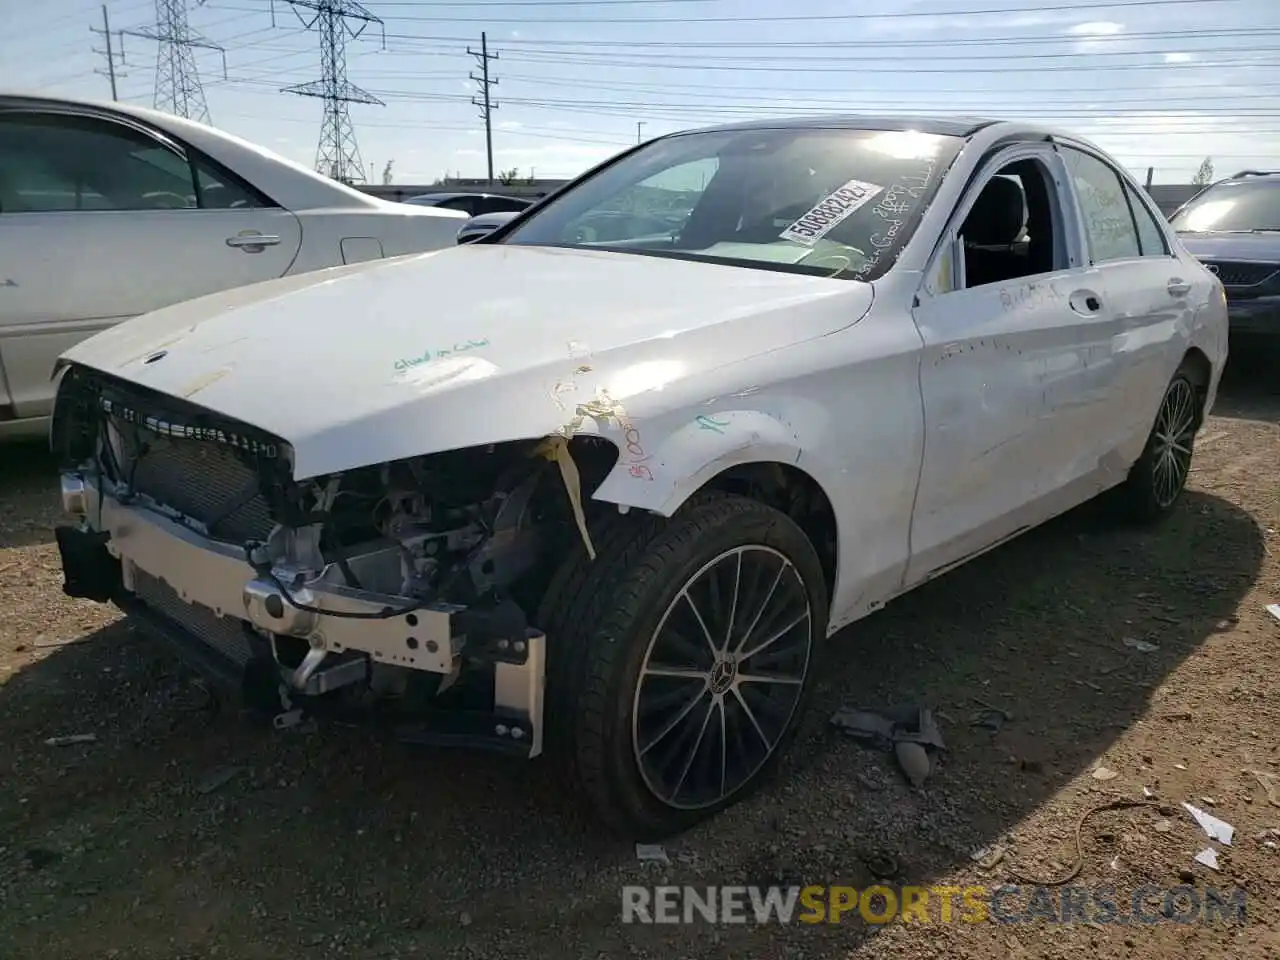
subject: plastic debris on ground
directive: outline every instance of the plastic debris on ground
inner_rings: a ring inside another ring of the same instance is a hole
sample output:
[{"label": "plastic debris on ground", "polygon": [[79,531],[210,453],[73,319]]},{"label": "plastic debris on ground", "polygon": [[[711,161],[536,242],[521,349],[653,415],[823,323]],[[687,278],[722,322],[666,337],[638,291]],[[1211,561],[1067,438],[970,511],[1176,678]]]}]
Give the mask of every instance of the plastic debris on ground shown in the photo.
[{"label": "plastic debris on ground", "polygon": [[653,862],[665,864],[670,864],[670,860],[663,846],[658,844],[647,844],[637,843],[635,847],[636,855],[637,859],[641,862]]},{"label": "plastic debris on ground", "polygon": [[44,741],[46,746],[62,746],[86,743],[93,743],[97,741],[96,734],[89,733],[50,737]]},{"label": "plastic debris on ground", "polygon": [[1280,623],[1280,603],[1275,604],[1270,604],[1265,607],[1266,611],[1276,620]]},{"label": "plastic debris on ground", "polygon": [[1215,871],[1219,869],[1217,853],[1213,848],[1207,848],[1194,856],[1195,861]]},{"label": "plastic debris on ground", "polygon": [[1149,653],[1158,651],[1160,649],[1158,645],[1132,637],[1126,637],[1122,639],[1124,645],[1143,653]]},{"label": "plastic debris on ground", "polygon": [[870,711],[851,708],[841,708],[831,717],[831,724],[847,735],[882,749],[892,748],[899,765],[913,786],[920,787],[931,772],[930,748],[938,751],[947,750],[931,709],[914,706],[901,706],[878,711]]},{"label": "plastic debris on ground", "polygon": [[1226,845],[1231,845],[1235,827],[1206,812],[1183,801],[1182,806],[1188,811],[1210,838]]},{"label": "plastic debris on ground", "polygon": [[238,766],[228,766],[215,769],[206,775],[196,786],[197,793],[205,794],[212,793],[228,783],[244,769]]}]

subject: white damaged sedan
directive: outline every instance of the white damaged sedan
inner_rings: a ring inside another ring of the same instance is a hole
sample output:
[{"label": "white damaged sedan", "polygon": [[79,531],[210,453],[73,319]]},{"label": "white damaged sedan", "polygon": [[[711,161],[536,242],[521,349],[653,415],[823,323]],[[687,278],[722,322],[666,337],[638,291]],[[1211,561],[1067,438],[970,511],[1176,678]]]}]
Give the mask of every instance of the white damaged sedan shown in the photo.
[{"label": "white damaged sedan", "polygon": [[285,726],[306,715],[376,714],[408,739],[558,755],[601,817],[636,840],[671,835],[744,796],[764,778],[797,726],[825,638],[924,581],[1104,491],[1134,519],[1155,520],[1175,508],[1228,353],[1224,289],[1179,243],[1146,195],[1114,161],[1087,142],[1035,126],[965,119],[827,118],[754,123],[664,136],[612,159],[474,244],[257,284],[159,310],[98,335],[63,354],[53,432],[71,524],[57,530],[68,594],[116,604],[169,639],[204,672],[231,681]]}]

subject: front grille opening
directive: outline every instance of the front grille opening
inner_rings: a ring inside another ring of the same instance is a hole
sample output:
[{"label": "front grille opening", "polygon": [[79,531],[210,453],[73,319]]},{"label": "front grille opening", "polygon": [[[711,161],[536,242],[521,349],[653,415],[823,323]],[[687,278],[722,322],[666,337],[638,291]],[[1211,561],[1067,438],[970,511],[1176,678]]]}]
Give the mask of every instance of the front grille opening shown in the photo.
[{"label": "front grille opening", "polygon": [[[105,477],[197,523],[214,539],[238,545],[268,537],[277,519],[287,523],[290,513],[288,495],[292,488],[287,444],[271,435],[185,401],[75,365],[67,371],[58,394],[54,430],[55,444],[64,460],[91,461],[96,447],[98,464]],[[97,442],[111,436],[116,442]]]},{"label": "front grille opening", "polygon": [[132,425],[113,421],[122,439],[121,469],[131,490],[179,512],[204,526],[212,538],[240,544],[250,540],[265,540],[274,526],[270,506],[262,492],[260,478],[251,460],[238,451],[211,442],[162,436]]},{"label": "front grille opening", "polygon": [[1222,283],[1229,286],[1252,286],[1263,282],[1273,276],[1280,268],[1277,264],[1226,261],[1205,261],[1207,266],[1216,267],[1216,274]]}]

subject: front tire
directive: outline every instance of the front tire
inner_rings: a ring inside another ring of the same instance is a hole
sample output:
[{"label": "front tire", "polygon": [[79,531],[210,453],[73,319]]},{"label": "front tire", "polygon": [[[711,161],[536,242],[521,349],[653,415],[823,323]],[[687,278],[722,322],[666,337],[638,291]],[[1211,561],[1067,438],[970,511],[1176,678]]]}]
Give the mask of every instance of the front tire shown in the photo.
[{"label": "front tire", "polygon": [[804,532],[786,514],[744,497],[714,496],[691,501],[673,519],[616,517],[602,531],[595,562],[580,556],[565,564],[549,588],[541,620],[549,634],[548,710],[554,717],[550,734],[568,763],[575,785],[603,821],[632,840],[655,840],[670,836],[745,798],[768,777],[793,738],[808,698],[827,625],[827,591],[819,558]]},{"label": "front tire", "polygon": [[1184,364],[1174,375],[1167,387],[1143,451],[1119,490],[1123,508],[1128,517],[1137,522],[1150,523],[1160,520],[1172,512],[1183,493],[1192,464],[1195,434],[1200,426],[1203,412],[1201,394],[1189,365]]}]

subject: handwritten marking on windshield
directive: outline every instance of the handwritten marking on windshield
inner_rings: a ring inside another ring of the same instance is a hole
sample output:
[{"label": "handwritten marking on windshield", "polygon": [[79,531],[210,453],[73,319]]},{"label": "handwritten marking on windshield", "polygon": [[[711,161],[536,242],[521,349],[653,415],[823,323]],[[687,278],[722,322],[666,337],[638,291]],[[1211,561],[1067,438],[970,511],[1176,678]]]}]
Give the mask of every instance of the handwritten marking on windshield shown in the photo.
[{"label": "handwritten marking on windshield", "polygon": [[419,356],[397,360],[394,365],[395,370],[400,371],[408,369],[462,352],[489,345],[488,337],[478,341],[468,340],[464,343],[455,343],[451,349],[433,350],[429,349]]}]

